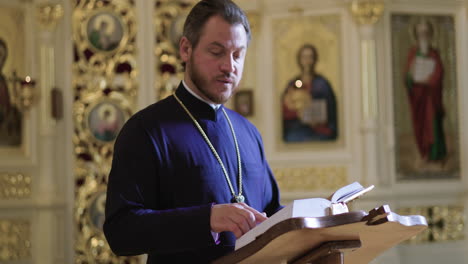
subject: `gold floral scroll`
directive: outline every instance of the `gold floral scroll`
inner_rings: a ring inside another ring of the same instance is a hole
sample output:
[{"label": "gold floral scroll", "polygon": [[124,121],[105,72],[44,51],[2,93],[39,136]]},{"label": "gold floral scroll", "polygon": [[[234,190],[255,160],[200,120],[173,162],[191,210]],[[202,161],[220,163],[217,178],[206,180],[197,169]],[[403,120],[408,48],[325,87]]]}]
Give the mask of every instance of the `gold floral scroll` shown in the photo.
[{"label": "gold floral scroll", "polygon": [[0,173],[0,200],[21,199],[26,199],[31,197],[31,177],[20,173]]},{"label": "gold floral scroll", "polygon": [[183,26],[187,15],[191,8],[196,2],[195,0],[176,1],[170,0],[157,0],[155,4],[155,11],[154,22],[156,33],[156,45],[154,51],[156,58],[156,83],[155,83],[158,99],[162,99],[171,94],[176,89],[183,77],[183,71],[184,71],[178,50],[178,43],[183,32]]},{"label": "gold floral scroll", "polygon": [[377,22],[381,16],[384,10],[385,4],[385,0],[352,0],[350,5],[350,9],[353,16],[358,23],[364,25],[369,25],[373,24]]},{"label": "gold floral scroll", "polygon": [[347,184],[348,184],[347,171],[345,167],[336,166],[338,167],[313,167],[291,168],[276,168],[272,170],[278,183],[279,187],[282,192],[306,191],[335,190]]},{"label": "gold floral scroll", "polygon": [[12,261],[23,261],[31,258],[31,225],[30,221],[22,219],[0,219],[0,263]]},{"label": "gold floral scroll", "polygon": [[135,108],[138,84],[137,86],[136,39],[137,25],[136,21],[135,0],[121,0],[117,1],[97,0],[76,0],[73,11],[73,46],[74,50],[73,77],[72,83],[74,94],[73,112],[74,130],[73,140],[75,159],[75,210],[74,219],[76,231],[75,252],[75,263],[140,263],[139,258],[119,258],[111,252],[102,231],[104,215],[105,191],[113,154],[113,145],[118,133],[125,122],[132,114]]},{"label": "gold floral scroll", "polygon": [[417,207],[401,208],[397,210],[397,213],[401,215],[422,215],[427,219],[428,227],[425,231],[407,241],[407,243],[412,243],[416,244],[425,243],[432,243],[462,240],[464,239],[465,220],[464,219],[464,207],[456,205],[437,205],[439,206]]}]

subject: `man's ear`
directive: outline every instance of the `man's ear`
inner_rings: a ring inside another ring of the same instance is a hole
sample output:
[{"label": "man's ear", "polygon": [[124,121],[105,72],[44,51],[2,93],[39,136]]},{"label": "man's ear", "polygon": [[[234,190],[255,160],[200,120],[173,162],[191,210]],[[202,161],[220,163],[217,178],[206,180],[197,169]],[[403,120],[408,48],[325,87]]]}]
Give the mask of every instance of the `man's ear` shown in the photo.
[{"label": "man's ear", "polygon": [[189,40],[184,36],[180,39],[179,46],[179,51],[182,61],[187,62],[189,59],[191,55],[192,51],[192,46]]}]

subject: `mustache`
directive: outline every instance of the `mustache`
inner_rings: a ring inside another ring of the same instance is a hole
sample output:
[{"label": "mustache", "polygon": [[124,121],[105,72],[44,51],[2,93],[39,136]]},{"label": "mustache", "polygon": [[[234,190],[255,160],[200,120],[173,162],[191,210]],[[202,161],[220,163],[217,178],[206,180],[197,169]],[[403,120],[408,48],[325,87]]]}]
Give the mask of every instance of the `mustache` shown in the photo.
[{"label": "mustache", "polygon": [[215,77],[215,79],[220,80],[220,79],[222,80],[226,80],[226,79],[230,81],[230,82],[234,82],[235,81],[235,77],[234,74],[228,73],[222,73],[224,74],[220,74]]}]

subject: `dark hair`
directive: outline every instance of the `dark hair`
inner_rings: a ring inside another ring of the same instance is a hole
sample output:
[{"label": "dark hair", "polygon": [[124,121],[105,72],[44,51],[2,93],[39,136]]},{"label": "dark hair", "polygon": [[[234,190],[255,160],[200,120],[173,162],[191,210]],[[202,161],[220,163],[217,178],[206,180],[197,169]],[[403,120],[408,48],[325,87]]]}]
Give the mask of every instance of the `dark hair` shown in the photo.
[{"label": "dark hair", "polygon": [[300,67],[301,70],[303,70],[303,66],[301,63],[301,58],[302,52],[306,49],[311,49],[313,52],[314,60],[314,64],[316,64],[318,60],[318,54],[317,50],[314,45],[306,43],[307,44],[302,45],[299,49],[296,55],[296,59],[299,67]]},{"label": "dark hair", "polygon": [[208,20],[210,18],[216,15],[220,16],[227,22],[232,25],[237,24],[242,24],[247,34],[247,42],[249,42],[251,38],[250,26],[246,15],[235,3],[230,0],[202,0],[194,6],[188,15],[184,24],[183,34],[189,41],[194,48],[198,43],[204,26]]}]

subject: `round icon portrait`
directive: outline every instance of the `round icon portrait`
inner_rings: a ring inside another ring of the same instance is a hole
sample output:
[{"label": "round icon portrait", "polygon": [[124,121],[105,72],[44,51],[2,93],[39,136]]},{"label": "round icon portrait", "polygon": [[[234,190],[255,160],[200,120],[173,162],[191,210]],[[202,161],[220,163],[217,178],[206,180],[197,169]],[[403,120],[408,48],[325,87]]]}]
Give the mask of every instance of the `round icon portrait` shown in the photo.
[{"label": "round icon portrait", "polygon": [[96,228],[102,231],[105,218],[105,212],[106,192],[104,191],[100,191],[102,192],[99,192],[95,195],[94,196],[90,202],[88,209],[89,211],[89,218],[92,225]]},{"label": "round icon portrait", "polygon": [[120,44],[124,35],[124,28],[119,18],[115,14],[108,12],[98,12],[89,19],[86,27],[87,37],[92,47],[98,50],[103,51],[111,51],[117,48]]},{"label": "round icon portrait", "polygon": [[108,142],[112,142],[117,136],[125,121],[125,115],[122,109],[112,102],[101,102],[92,108],[89,114],[88,119],[88,124],[91,134],[97,139],[101,141]]}]

